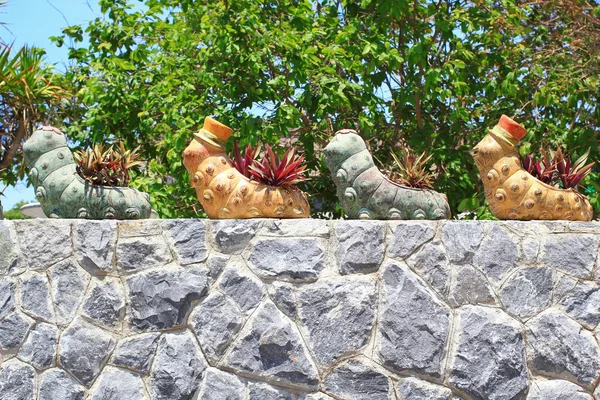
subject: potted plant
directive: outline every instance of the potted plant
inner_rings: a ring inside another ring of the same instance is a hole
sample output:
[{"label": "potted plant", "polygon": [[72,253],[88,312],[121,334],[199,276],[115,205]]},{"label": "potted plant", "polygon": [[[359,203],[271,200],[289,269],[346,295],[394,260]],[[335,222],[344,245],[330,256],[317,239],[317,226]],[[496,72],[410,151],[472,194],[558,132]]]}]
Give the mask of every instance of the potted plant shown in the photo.
[{"label": "potted plant", "polygon": [[450,209],[445,195],[430,189],[432,177],[425,168],[428,159],[425,155],[416,157],[407,151],[403,152],[402,159],[395,156],[398,171],[388,177],[376,167],[363,139],[354,130],[340,130],[325,148],[325,161],[332,174],[345,214],[351,219],[449,219]]},{"label": "potted plant", "polygon": [[303,178],[304,166],[302,165],[303,159],[295,149],[288,150],[283,157],[279,158],[268,145],[261,159],[257,160],[259,150],[248,147],[243,155],[235,144],[234,163],[225,152],[225,143],[233,132],[230,128],[207,116],[203,126],[183,153],[183,162],[191,177],[191,184],[196,191],[197,196],[207,215],[214,219],[239,218],[307,218],[310,214],[310,208],[305,194],[293,185]]},{"label": "potted plant", "polygon": [[503,115],[498,123],[471,152],[479,171],[490,208],[495,217],[502,219],[531,220],[535,219],[550,220],[567,220],[590,221],[593,216],[593,210],[588,198],[577,190],[577,186],[590,171],[594,163],[585,165],[588,153],[574,163],[559,150],[551,159],[546,153],[539,162],[529,155],[521,159],[516,146],[526,133],[525,128],[508,117]]},{"label": "potted plant", "polygon": [[104,151],[102,146],[96,146],[92,149],[76,154],[77,164],[67,144],[66,139],[60,130],[52,127],[42,127],[33,133],[23,146],[25,159],[29,167],[29,178],[35,189],[36,197],[40,203],[45,215],[51,218],[123,219],[136,219],[149,218],[151,211],[149,195],[127,186],[129,182],[129,169],[139,164],[136,160],[139,155],[134,152],[126,151],[122,144]]}]

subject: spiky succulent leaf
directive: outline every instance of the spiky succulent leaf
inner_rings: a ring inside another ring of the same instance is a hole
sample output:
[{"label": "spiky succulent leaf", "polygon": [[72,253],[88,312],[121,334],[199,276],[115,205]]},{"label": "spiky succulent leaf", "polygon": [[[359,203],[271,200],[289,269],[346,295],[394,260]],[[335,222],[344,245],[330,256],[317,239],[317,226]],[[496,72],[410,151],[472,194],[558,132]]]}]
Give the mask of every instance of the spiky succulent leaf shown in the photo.
[{"label": "spiky succulent leaf", "polygon": [[304,157],[298,154],[295,147],[288,149],[280,159],[270,146],[266,144],[266,150],[264,151],[260,160],[256,160],[248,168],[253,179],[259,182],[270,185],[275,186],[292,185],[297,183],[306,179],[304,175],[306,166],[303,165]]}]

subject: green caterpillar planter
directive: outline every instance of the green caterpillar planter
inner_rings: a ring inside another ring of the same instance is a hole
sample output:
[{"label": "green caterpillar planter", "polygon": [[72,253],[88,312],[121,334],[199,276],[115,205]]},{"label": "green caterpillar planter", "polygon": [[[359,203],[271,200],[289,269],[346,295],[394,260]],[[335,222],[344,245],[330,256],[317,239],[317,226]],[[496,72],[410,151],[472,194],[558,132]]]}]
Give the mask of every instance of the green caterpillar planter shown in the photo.
[{"label": "green caterpillar planter", "polygon": [[325,148],[325,161],[332,174],[333,179],[337,187],[337,194],[348,217],[352,219],[399,219],[403,220],[418,219],[449,219],[450,211],[446,196],[432,190],[411,188],[391,181],[383,174],[376,167],[363,139],[352,130],[341,130]]},{"label": "green caterpillar planter", "polygon": [[45,214],[51,218],[121,219],[142,219],[150,217],[151,207],[148,194],[126,187],[107,186],[91,184],[80,177],[76,170],[76,166],[71,152],[67,145],[66,138],[58,129],[51,127],[43,127],[33,133],[23,146],[25,159],[30,169],[29,178],[35,189],[35,194]]}]

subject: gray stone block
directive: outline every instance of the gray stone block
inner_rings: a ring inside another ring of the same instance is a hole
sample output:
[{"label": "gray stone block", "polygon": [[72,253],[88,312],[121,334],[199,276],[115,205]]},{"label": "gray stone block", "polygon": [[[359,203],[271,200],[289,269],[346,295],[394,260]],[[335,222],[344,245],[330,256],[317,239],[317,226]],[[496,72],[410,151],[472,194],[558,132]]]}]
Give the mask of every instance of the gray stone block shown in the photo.
[{"label": "gray stone block", "polygon": [[22,346],[18,354],[19,358],[39,370],[47,369],[55,365],[58,337],[58,330],[56,326],[41,322],[36,324],[34,328],[30,330],[26,340]]},{"label": "gray stone block", "polygon": [[590,278],[591,276],[598,246],[598,237],[588,234],[557,234],[546,236],[542,243],[542,249],[541,260],[547,266],[552,267],[579,278]]},{"label": "gray stone block", "polygon": [[295,320],[297,316],[297,308],[296,293],[295,289],[290,283],[279,282],[275,281],[269,288],[269,292],[271,299],[277,306],[281,311],[293,320]]},{"label": "gray stone block", "polygon": [[475,305],[491,305],[495,304],[495,297],[493,289],[483,273],[470,265],[457,265],[453,271],[453,278],[451,283],[450,292],[448,299],[449,304],[454,307],[470,304]]},{"label": "gray stone block", "polygon": [[551,305],[554,285],[554,273],[552,269],[541,266],[539,267],[533,266],[521,269],[508,278],[500,292],[500,297],[505,309],[509,313],[522,319],[526,319],[536,315]]},{"label": "gray stone block", "polygon": [[203,262],[208,258],[208,251],[206,243],[206,223],[204,220],[192,219],[177,219],[171,220],[161,221],[164,225],[173,242],[174,249],[177,254],[179,264],[184,265]]},{"label": "gray stone block", "polygon": [[250,265],[258,275],[268,278],[277,279],[287,281],[315,281],[324,267],[324,252],[317,239],[311,238],[292,239],[292,238],[281,239],[261,239],[255,243],[248,260]]},{"label": "gray stone block", "polygon": [[448,253],[449,259],[455,263],[461,263],[470,262],[484,237],[484,228],[481,223],[473,221],[452,221],[443,223],[442,230],[442,241]]},{"label": "gray stone block", "polygon": [[198,400],[245,400],[246,389],[245,385],[236,375],[213,368],[208,368],[205,373],[203,378],[199,390]]},{"label": "gray stone block", "polygon": [[306,328],[307,332],[306,339],[318,363],[324,367],[328,366],[349,353],[358,351],[368,343],[375,321],[376,281],[367,277],[326,280],[321,280],[314,284],[308,285],[298,291],[299,311],[299,320]]},{"label": "gray stone block", "polygon": [[398,259],[404,259],[409,256],[422,245],[435,237],[435,223],[407,221],[401,222],[390,222],[390,232],[387,237],[387,252],[388,256]]},{"label": "gray stone block", "polygon": [[5,220],[0,220],[0,276],[21,272],[22,267],[19,256],[20,253],[13,229],[13,222]]},{"label": "gray stone block", "polygon": [[154,363],[150,377],[150,383],[151,399],[156,400],[191,400],[197,389],[207,365],[193,335],[187,331],[183,333],[164,334],[160,339]]},{"label": "gray stone block", "polygon": [[579,386],[567,381],[557,379],[555,380],[551,380],[535,379],[532,383],[526,400],[593,400],[592,396],[584,389]]},{"label": "gray stone block", "polygon": [[159,270],[146,271],[127,278],[126,282],[129,305],[128,310],[128,320],[131,327],[140,330],[146,330],[151,331],[168,329],[180,325],[185,319],[191,307],[191,303],[205,296],[207,292],[207,276],[209,271],[205,268],[195,267],[191,268],[176,267]]},{"label": "gray stone block", "polygon": [[116,221],[79,221],[74,224],[74,241],[75,255],[78,262],[89,271],[96,273],[109,273],[113,268],[113,261],[117,236]]},{"label": "gray stone block", "polygon": [[272,303],[268,302],[261,306],[246,325],[223,362],[224,366],[256,378],[269,379],[275,382],[280,382],[288,386],[304,388],[317,388],[319,376],[316,367],[310,358],[309,351],[305,346],[300,334],[294,324]]},{"label": "gray stone block", "polygon": [[56,321],[58,325],[67,325],[72,321],[79,306],[83,298],[91,276],[86,272],[72,259],[67,259],[51,267],[48,274],[50,278]]},{"label": "gray stone block", "polygon": [[120,366],[142,373],[148,373],[155,355],[160,333],[147,333],[132,336],[121,339],[118,343],[112,363],[115,365]]},{"label": "gray stone block", "polygon": [[83,304],[82,311],[85,316],[108,328],[120,328],[121,323],[125,312],[125,300],[123,288],[119,280],[107,278],[103,280],[94,280]]},{"label": "gray stone block", "polygon": [[33,323],[33,322],[19,312],[10,314],[0,321],[0,349],[6,351],[11,351],[19,349],[29,330]]},{"label": "gray stone block", "polygon": [[294,396],[284,389],[278,388],[262,382],[248,382],[248,388],[249,400],[254,400],[252,399],[261,400],[295,400],[295,396]]},{"label": "gray stone block", "polygon": [[44,372],[40,379],[38,400],[83,400],[86,393],[85,388],[76,382],[68,373],[61,369],[54,368]]},{"label": "gray stone block", "polygon": [[59,347],[59,358],[61,366],[69,372],[81,382],[85,385],[89,387],[100,373],[115,345],[115,341],[109,333],[79,318],[74,321],[61,335]]},{"label": "gray stone block", "polygon": [[0,320],[16,310],[15,306],[16,298],[16,284],[14,280],[7,277],[0,277]]},{"label": "gray stone block", "polygon": [[166,265],[172,261],[172,256],[167,243],[161,234],[156,236],[152,236],[125,238],[120,238],[117,244],[116,253],[118,268],[125,272],[134,272],[152,268]]},{"label": "gray stone block", "polygon": [[600,323],[600,287],[596,284],[592,282],[579,282],[571,293],[566,296],[561,302],[562,309],[572,318],[576,320],[585,327],[592,330]]},{"label": "gray stone block", "polygon": [[465,306],[459,309],[456,324],[456,337],[449,355],[450,359],[449,370],[449,383],[475,400],[521,399],[527,391],[527,372],[525,350],[525,343],[521,325],[501,310],[477,306]]},{"label": "gray stone block", "polygon": [[218,286],[221,291],[235,301],[239,308],[244,312],[254,309],[258,306],[263,296],[264,292],[262,283],[248,271],[246,267],[239,264],[233,263],[223,271],[219,280]]},{"label": "gray stone block", "polygon": [[498,225],[494,225],[484,239],[474,257],[473,265],[481,269],[492,282],[500,282],[518,265],[519,255],[518,245],[514,238],[504,229]]},{"label": "gray stone block", "polygon": [[411,372],[440,378],[442,371],[442,363],[450,326],[450,311],[449,307],[437,299],[434,293],[412,272],[402,263],[389,262],[382,267],[381,281],[382,289],[377,337],[377,349],[384,366],[394,371]]},{"label": "gray stone block", "polygon": [[227,296],[215,291],[210,295],[199,305],[194,310],[191,314],[189,320],[190,326],[197,337],[200,344],[207,358],[211,365],[216,365],[218,361],[224,354],[235,336],[240,330],[245,319],[242,313],[234,301]]},{"label": "gray stone block", "polygon": [[260,225],[259,221],[250,219],[248,220],[211,220],[210,222],[212,243],[219,252],[227,254],[239,254],[247,247],[249,242],[255,235]]},{"label": "gray stone block", "polygon": [[34,318],[40,319],[47,322],[54,322],[54,309],[50,292],[50,287],[46,273],[36,273],[30,272],[20,276],[20,301],[23,311],[27,313]]},{"label": "gray stone block", "polygon": [[600,376],[600,350],[591,332],[585,330],[577,323],[556,309],[549,309],[526,323],[529,364],[531,371],[536,374],[554,377],[558,376],[589,388],[595,383]]},{"label": "gray stone block", "polygon": [[147,400],[147,398],[143,382],[140,376],[133,372],[108,366],[102,372],[92,390],[89,400]]},{"label": "gray stone block", "polygon": [[386,226],[380,222],[364,221],[340,221],[335,226],[336,235],[338,239],[338,244],[335,254],[339,271],[342,274],[369,273],[377,271],[384,258],[384,237]]},{"label": "gray stone block", "polygon": [[408,377],[410,378],[401,378],[396,385],[396,392],[399,400],[452,400],[452,394],[451,390],[445,387],[427,382],[416,378]]},{"label": "gray stone block", "polygon": [[35,393],[35,384],[36,374],[34,368],[15,359],[14,359],[4,363],[0,367],[0,399],[13,400],[30,400],[34,399]]},{"label": "gray stone block", "polygon": [[19,247],[23,255],[23,259],[28,266],[30,270],[39,270],[47,267],[72,255],[71,224],[70,220],[36,219],[19,221],[15,226],[19,242]]},{"label": "gray stone block", "polygon": [[373,368],[358,360],[350,360],[338,366],[328,375],[324,379],[323,387],[325,392],[335,397],[339,398],[357,400],[387,400],[393,397],[393,387],[387,377]]},{"label": "gray stone block", "polygon": [[452,273],[444,247],[440,243],[434,242],[424,243],[424,245],[407,259],[406,263],[438,293],[444,298],[447,297],[450,289]]}]

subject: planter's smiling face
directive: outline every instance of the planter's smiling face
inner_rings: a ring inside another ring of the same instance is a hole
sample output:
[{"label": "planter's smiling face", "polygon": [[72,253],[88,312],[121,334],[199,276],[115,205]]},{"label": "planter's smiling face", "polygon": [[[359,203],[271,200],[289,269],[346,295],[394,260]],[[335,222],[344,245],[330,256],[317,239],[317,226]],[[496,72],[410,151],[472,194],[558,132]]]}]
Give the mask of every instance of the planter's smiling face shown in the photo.
[{"label": "planter's smiling face", "polygon": [[335,172],[342,162],[349,158],[349,157],[366,149],[366,145],[363,139],[353,130],[348,129],[346,130],[342,130],[337,132],[334,138],[324,149],[326,163],[330,170]]}]

